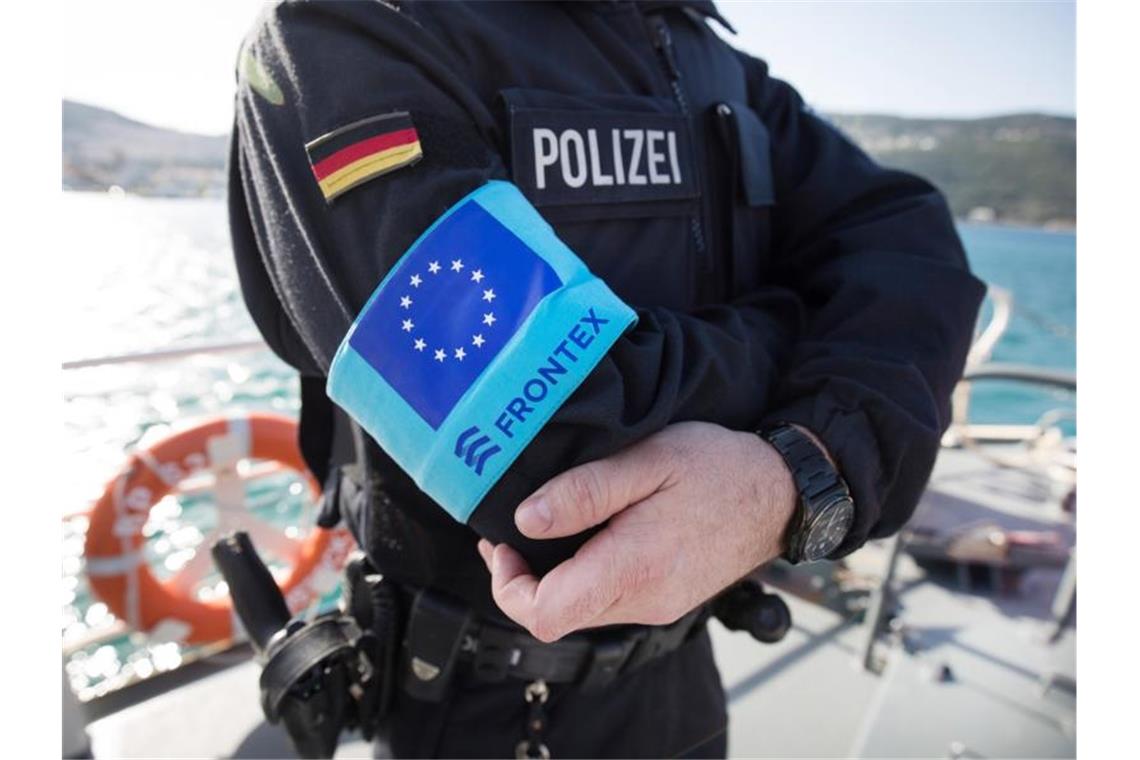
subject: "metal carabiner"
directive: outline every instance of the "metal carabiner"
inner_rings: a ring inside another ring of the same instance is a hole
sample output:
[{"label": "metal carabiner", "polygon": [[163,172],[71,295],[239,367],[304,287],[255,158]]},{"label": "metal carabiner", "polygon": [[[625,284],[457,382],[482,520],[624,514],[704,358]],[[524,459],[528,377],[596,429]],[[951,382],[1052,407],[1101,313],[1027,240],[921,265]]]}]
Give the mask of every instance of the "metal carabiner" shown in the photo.
[{"label": "metal carabiner", "polygon": [[549,760],[550,756],[549,748],[542,742],[541,735],[546,725],[546,719],[544,706],[549,697],[549,688],[544,679],[538,679],[526,685],[524,693],[524,698],[529,707],[526,725],[526,732],[527,736],[516,745],[515,756],[518,760]]}]

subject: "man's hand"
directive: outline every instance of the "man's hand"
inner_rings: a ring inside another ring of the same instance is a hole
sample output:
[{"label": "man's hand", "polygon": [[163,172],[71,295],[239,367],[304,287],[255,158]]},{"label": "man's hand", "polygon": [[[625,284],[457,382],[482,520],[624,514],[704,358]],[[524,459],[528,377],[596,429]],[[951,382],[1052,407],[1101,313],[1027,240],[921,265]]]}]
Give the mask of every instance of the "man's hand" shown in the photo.
[{"label": "man's hand", "polygon": [[578,629],[620,623],[665,624],[675,620],[760,565],[779,555],[781,538],[797,501],[793,481],[780,455],[756,434],[735,432],[712,424],[690,422],[673,425],[612,457],[568,470],[548,482],[520,505],[514,518],[522,534],[537,539],[569,536],[609,520],[577,553],[539,580],[533,576],[522,557],[509,546],[481,540],[478,549],[491,572],[493,597],[505,614],[547,643]]}]

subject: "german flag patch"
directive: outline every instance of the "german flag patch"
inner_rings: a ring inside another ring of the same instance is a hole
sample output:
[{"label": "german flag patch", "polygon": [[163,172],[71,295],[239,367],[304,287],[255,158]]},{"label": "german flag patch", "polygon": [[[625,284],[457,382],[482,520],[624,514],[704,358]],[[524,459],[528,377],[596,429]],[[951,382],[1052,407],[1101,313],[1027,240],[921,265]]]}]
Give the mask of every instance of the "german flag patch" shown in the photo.
[{"label": "german flag patch", "polygon": [[423,154],[418,135],[408,112],[395,112],[363,119],[332,131],[306,144],[306,149],[313,172],[325,198],[328,202],[351,189],[374,178],[420,161]]}]

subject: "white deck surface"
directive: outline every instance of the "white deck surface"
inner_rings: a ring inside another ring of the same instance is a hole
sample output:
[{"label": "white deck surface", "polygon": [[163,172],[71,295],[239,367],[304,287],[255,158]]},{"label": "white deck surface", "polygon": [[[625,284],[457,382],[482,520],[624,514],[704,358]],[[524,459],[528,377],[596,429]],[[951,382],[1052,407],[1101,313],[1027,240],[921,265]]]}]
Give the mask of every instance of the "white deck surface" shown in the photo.
[{"label": "white deck surface", "polygon": [[[1055,646],[1048,644],[1048,607],[1060,571],[1032,571],[1018,597],[976,595],[933,583],[911,583],[922,576],[910,559],[904,556],[900,564],[902,615],[914,645],[910,654],[897,645],[885,648],[887,666],[879,676],[860,667],[865,628],[819,606],[784,595],[791,608],[795,627],[782,642],[767,647],[712,623],[714,645],[731,706],[730,755],[736,757],[1071,757],[1075,756],[1075,695],[1062,689],[1043,690],[1043,677],[1052,671],[1075,678],[1075,633],[1070,629]],[[248,661],[100,719],[88,727],[96,758],[291,757],[283,732],[264,723],[258,703],[256,666]],[[941,460],[926,503],[947,499],[980,503],[978,517],[995,508],[1033,525],[1050,523],[1058,518],[1043,482],[1023,473],[995,470],[969,454],[949,451]],[[359,740],[341,742],[337,758],[371,758],[371,747]],[[856,555],[863,564],[881,562],[881,546]],[[944,682],[934,676],[946,665],[953,676]]]}]

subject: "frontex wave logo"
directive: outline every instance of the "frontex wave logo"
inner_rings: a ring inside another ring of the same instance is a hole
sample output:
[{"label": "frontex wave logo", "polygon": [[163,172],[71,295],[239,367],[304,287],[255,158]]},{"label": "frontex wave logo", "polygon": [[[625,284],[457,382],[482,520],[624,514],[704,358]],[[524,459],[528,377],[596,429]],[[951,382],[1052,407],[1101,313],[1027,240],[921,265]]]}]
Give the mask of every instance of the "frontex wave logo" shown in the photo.
[{"label": "frontex wave logo", "polygon": [[493,456],[501,451],[501,447],[497,445],[486,446],[492,442],[489,436],[482,434],[479,426],[471,426],[462,432],[457,439],[454,454],[457,458],[461,458],[468,467],[474,470],[476,475],[482,475],[486,462]]}]

